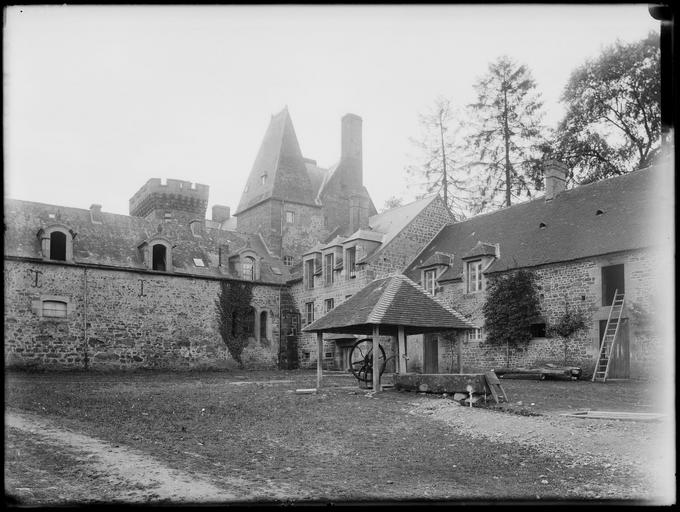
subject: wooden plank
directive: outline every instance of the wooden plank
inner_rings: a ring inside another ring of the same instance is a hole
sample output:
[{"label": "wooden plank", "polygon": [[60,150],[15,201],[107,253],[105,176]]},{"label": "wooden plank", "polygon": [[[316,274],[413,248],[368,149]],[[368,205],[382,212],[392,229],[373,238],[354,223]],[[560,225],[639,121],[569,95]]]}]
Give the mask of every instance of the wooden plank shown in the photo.
[{"label": "wooden plank", "polygon": [[403,375],[407,373],[407,362],[406,341],[405,330],[404,326],[398,326],[398,373]]},{"label": "wooden plank", "polygon": [[496,375],[493,371],[489,371],[484,373],[486,380],[487,384],[489,388],[496,403],[500,403],[500,396],[507,402],[508,402],[507,396],[500,383],[500,381]]},{"label": "wooden plank", "polygon": [[317,389],[321,388],[322,378],[323,368],[322,370],[323,352],[323,332],[317,332]]}]

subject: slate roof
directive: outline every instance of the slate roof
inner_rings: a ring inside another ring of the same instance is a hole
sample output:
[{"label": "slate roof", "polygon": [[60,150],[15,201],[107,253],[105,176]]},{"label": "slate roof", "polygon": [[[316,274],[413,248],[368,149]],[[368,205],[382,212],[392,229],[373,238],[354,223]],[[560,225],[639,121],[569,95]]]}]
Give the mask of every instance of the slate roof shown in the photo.
[{"label": "slate roof", "polygon": [[456,311],[436,300],[404,275],[396,275],[391,277],[375,280],[325,315],[304,328],[304,332],[331,332],[335,333],[372,334],[374,325],[379,325],[380,333],[386,335],[396,335],[398,326],[403,324],[407,335],[428,332],[438,332],[455,329],[469,329],[475,327]]},{"label": "slate roof", "polygon": [[414,260],[404,273],[419,281],[419,267],[437,251],[454,254],[454,264],[438,279],[442,281],[460,278],[463,270],[461,258],[472,251],[481,241],[485,244],[500,244],[500,256],[486,272],[497,272],[515,268],[528,267],[647,247],[659,243],[659,229],[662,222],[658,216],[660,202],[673,204],[672,187],[660,188],[660,181],[667,169],[659,167],[636,170],[628,174],[577,187],[561,193],[550,201],[540,198],[445,226]]},{"label": "slate roof", "polygon": [[[248,178],[245,190],[242,195],[235,216],[248,209],[268,199],[278,199],[310,205],[316,205],[315,197],[316,191],[313,187],[310,175],[318,182],[317,168],[303,158],[291,119],[287,107],[272,117]],[[262,183],[262,176],[266,174],[266,181]],[[313,170],[308,170],[308,164]]]},{"label": "slate roof", "polygon": [[[210,222],[198,226],[192,231],[189,224],[172,220],[163,222],[147,220],[139,217],[100,212],[101,223],[93,223],[90,210],[11,199],[5,199],[5,256],[32,258],[41,258],[40,243],[36,235],[40,229],[55,223],[64,224],[77,234],[73,242],[73,259],[75,263],[95,264],[134,269],[147,269],[137,249],[141,243],[157,235],[167,238],[173,245],[172,253],[173,273],[240,278],[230,274],[224,263],[230,257],[248,246],[263,258],[260,267],[260,282],[281,284],[288,280],[288,271],[280,259],[270,255],[261,237],[212,227]],[[223,266],[219,268],[219,249],[221,245],[227,253],[222,255]],[[193,261],[194,257],[202,259],[206,267],[197,267]]]}]

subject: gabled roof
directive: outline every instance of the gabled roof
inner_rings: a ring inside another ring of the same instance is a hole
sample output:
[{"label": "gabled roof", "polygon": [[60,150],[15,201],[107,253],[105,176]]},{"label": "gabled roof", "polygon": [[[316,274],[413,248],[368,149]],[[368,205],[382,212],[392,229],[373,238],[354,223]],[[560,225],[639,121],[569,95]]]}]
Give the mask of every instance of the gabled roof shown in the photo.
[{"label": "gabled roof", "polygon": [[462,259],[467,259],[482,256],[496,256],[497,251],[495,245],[478,241],[476,245],[470,250],[461,256]]},{"label": "gabled roof", "polygon": [[[167,239],[172,245],[172,273],[239,278],[231,275],[224,262],[228,257],[225,251],[232,254],[248,247],[257,253],[260,258],[260,282],[281,284],[289,278],[287,269],[278,258],[271,255],[258,234],[248,234],[214,228],[207,222],[200,230],[191,231],[190,224],[173,220],[161,222],[138,217],[102,212],[98,215],[97,222],[93,222],[90,210],[10,199],[5,199],[5,256],[32,258],[42,258],[40,242],[36,236],[39,230],[57,222],[66,226],[77,234],[73,242],[73,259],[75,263],[95,264],[134,269],[147,269],[137,249],[140,245],[155,238]],[[194,265],[194,258],[203,260],[205,267]],[[220,250],[222,252],[223,266],[219,267]],[[50,213],[59,218],[50,218]]]},{"label": "gabled roof", "polygon": [[396,275],[391,277],[375,280],[325,315],[304,328],[304,332],[325,332],[363,334],[372,334],[373,326],[379,325],[381,334],[396,335],[398,326],[404,326],[407,335],[421,333],[474,328],[473,324],[464,319],[462,315],[440,302],[436,300],[404,275]]},{"label": "gabled roof", "polygon": [[[634,171],[628,174],[577,187],[561,193],[550,201],[540,198],[445,226],[409,266],[405,273],[416,280],[419,273],[418,267],[437,251],[463,256],[473,250],[481,240],[499,244],[500,256],[486,272],[494,272],[566,261],[652,246],[660,242],[659,234],[664,222],[657,216],[661,203],[673,205],[673,187],[661,188],[659,184],[664,172],[672,172],[672,169],[656,167]],[[463,271],[461,258],[455,257],[453,266],[439,279],[456,279]]]},{"label": "gabled roof", "polygon": [[452,260],[452,256],[439,252],[435,252],[422,263],[419,267],[422,268],[430,266],[442,265],[446,266],[450,266]]},{"label": "gabled roof", "polygon": [[[272,117],[247,181],[246,187],[241,197],[235,216],[267,199],[279,199],[303,204],[316,205],[314,198],[316,194],[311,182],[309,169],[302,155],[292,122],[287,107]],[[264,183],[261,176],[266,176]],[[315,170],[310,173],[314,176]]]}]

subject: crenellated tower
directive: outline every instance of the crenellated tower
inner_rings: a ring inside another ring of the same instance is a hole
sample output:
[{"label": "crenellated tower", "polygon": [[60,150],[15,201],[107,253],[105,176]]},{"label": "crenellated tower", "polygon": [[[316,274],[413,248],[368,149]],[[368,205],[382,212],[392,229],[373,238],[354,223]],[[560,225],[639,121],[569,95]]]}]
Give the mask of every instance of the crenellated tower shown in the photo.
[{"label": "crenellated tower", "polygon": [[129,209],[130,215],[145,218],[149,220],[168,220],[173,219],[187,222],[194,219],[205,219],[210,186],[181,180],[167,179],[165,184],[159,178],[152,178],[135,193],[129,202]]}]

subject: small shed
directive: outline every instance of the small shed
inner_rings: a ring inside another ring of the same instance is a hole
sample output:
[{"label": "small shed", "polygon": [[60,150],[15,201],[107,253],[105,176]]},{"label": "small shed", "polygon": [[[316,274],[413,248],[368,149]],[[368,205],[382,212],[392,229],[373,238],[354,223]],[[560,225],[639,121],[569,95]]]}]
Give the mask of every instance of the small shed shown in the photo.
[{"label": "small shed", "polygon": [[[323,351],[323,333],[366,335],[372,337],[374,354],[378,353],[379,335],[389,336],[396,341],[397,373],[406,374],[406,366],[403,358],[406,353],[406,336],[427,333],[471,329],[476,328],[459,313],[433,297],[403,274],[375,280],[322,317],[305,327],[303,332],[317,332],[317,346],[319,356]],[[317,356],[317,388],[321,388],[322,374],[322,358]],[[373,371],[373,391],[380,391],[380,372]]]}]

